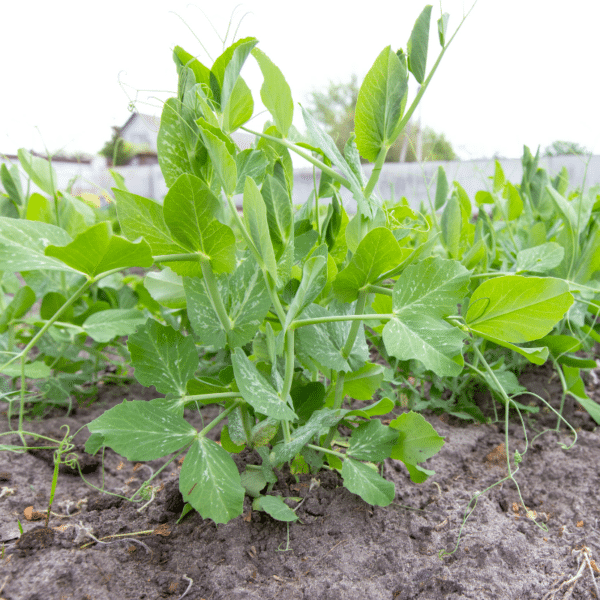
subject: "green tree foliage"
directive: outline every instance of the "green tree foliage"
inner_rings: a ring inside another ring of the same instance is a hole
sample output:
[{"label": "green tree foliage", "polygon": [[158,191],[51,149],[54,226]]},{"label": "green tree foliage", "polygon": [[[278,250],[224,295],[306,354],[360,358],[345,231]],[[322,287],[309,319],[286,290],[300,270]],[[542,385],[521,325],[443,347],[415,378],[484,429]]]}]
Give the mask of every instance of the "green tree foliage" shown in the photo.
[{"label": "green tree foliage", "polygon": [[557,140],[545,148],[544,156],[550,157],[554,156],[571,155],[584,155],[590,153],[587,149],[574,142],[572,142],[561,140]]},{"label": "green tree foliage", "polygon": [[113,166],[127,165],[136,153],[136,148],[131,144],[120,137],[121,128],[114,126],[112,126],[113,132],[111,139],[105,143],[99,154],[108,158],[112,162]]},{"label": "green tree foliage", "polygon": [[[330,82],[326,91],[312,91],[309,96],[309,110],[316,120],[324,126],[327,132],[335,141],[338,148],[342,153],[348,139],[355,128],[354,117],[359,88],[357,75],[353,74],[348,82],[342,83]],[[421,153],[423,161],[452,160],[458,159],[450,143],[442,133],[438,133],[429,127],[421,128],[419,124],[409,121],[404,131],[390,149],[386,158],[386,162],[417,162],[419,140],[420,135],[422,147]]]}]

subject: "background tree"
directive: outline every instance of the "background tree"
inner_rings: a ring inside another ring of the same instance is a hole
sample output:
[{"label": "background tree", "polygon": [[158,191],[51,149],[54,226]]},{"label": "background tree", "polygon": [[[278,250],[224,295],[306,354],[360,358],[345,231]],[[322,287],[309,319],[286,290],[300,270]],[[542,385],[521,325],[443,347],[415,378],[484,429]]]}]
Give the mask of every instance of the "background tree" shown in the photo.
[{"label": "background tree", "polygon": [[[309,104],[308,109],[311,113],[324,127],[334,140],[341,153],[350,135],[354,130],[354,113],[359,91],[359,86],[357,76],[352,74],[350,81],[345,83],[336,83],[330,82],[326,91],[314,91],[309,94]],[[420,124],[409,121],[406,126],[404,131],[392,146],[387,154],[386,162],[414,162],[418,160],[418,147],[420,135],[422,161],[445,161],[459,159],[450,143],[443,134],[437,133],[430,127],[421,128]]]},{"label": "background tree", "polygon": [[99,154],[106,157],[111,161],[113,166],[126,165],[132,159],[136,152],[135,148],[131,144],[120,137],[121,129],[120,127],[112,126],[113,132],[111,139],[105,143]]},{"label": "background tree", "polygon": [[551,157],[565,155],[582,155],[589,154],[589,151],[585,148],[574,142],[559,140],[557,140],[545,148],[544,156]]}]

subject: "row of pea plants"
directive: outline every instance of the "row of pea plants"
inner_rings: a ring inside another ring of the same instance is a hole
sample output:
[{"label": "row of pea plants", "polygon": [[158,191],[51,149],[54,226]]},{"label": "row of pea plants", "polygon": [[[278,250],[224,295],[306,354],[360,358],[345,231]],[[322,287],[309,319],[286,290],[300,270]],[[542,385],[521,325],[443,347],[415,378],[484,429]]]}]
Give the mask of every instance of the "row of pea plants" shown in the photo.
[{"label": "row of pea plants", "polygon": [[[394,484],[380,476],[378,465],[388,458],[403,461],[413,482],[423,482],[433,473],[422,464],[441,449],[444,441],[417,411],[403,412],[385,424],[378,417],[391,414],[398,402],[398,387],[414,393],[410,401],[418,405],[413,376],[455,391],[446,404],[460,416],[483,417],[460,393],[472,380],[483,380],[504,409],[522,406],[511,397],[522,390],[505,363],[517,356],[537,365],[551,358],[563,376],[565,388],[598,420],[598,405],[585,397],[579,370],[591,367],[591,359],[573,354],[597,339],[598,201],[592,190],[565,197],[564,177],[549,181],[530,153],[525,155],[526,172],[519,188],[506,181],[498,164],[490,189],[475,196],[480,211],[473,223],[471,200],[456,182],[451,188],[441,170],[429,211],[414,212],[405,201],[385,203],[376,190],[385,156],[415,110],[453,37],[447,40],[448,14],[436,22],[441,51],[429,73],[426,69],[432,6],[426,6],[417,19],[405,50],[383,49],[362,83],[356,107],[356,130],[342,153],[304,108],[305,136],[293,128],[294,102],[282,72],[258,47],[256,38],[238,39],[208,68],[179,46],[173,51],[178,74],[177,95],[164,104],[158,140],[159,163],[169,190],[162,203],[130,193],[121,182],[114,190],[120,233],[115,235],[109,221],[88,222],[70,232],[59,218],[61,202],[71,198],[54,190],[54,220],[0,217],[0,268],[9,273],[20,272],[28,286],[17,289],[4,322],[15,331],[35,299],[52,293],[52,310],[29,322],[20,352],[12,349],[0,372],[21,376],[18,432],[25,444],[23,425],[25,379],[48,362],[29,359],[30,350],[67,334],[102,345],[128,334],[127,353],[137,380],[165,395],[149,402],[123,401],[89,424],[88,453],[107,447],[132,461],[184,458],[179,485],[187,507],[220,524],[241,514],[246,493],[254,498],[253,506],[287,522],[298,518],[281,497],[270,495],[278,469],[288,464],[293,473],[339,470],[345,487],[371,504],[385,507],[395,499]],[[240,72],[248,58],[256,60],[264,78],[260,98],[273,119],[259,132],[246,127],[254,112],[254,99]],[[293,176],[291,151],[309,160],[319,172],[318,186],[298,211],[292,205]],[[117,297],[133,294],[130,306],[91,307],[106,280],[129,284],[113,288]],[[219,414],[199,431],[184,419],[184,409],[219,404]],[[261,460],[240,473],[230,454],[253,448]],[[256,136],[254,148],[240,151],[230,137],[239,128]],[[157,268],[142,281],[126,281],[121,273],[130,267]],[[341,204],[340,187],[351,190],[358,207],[351,219]],[[32,156],[28,173],[36,184],[45,167]],[[409,76],[422,86],[407,108]],[[389,367],[370,361],[369,345],[378,349]],[[367,402],[358,409],[345,402],[346,397]],[[375,164],[367,179],[361,158]],[[150,480],[130,499],[140,501]],[[207,434],[221,426],[218,444]],[[236,209],[237,197],[242,196],[243,214]],[[41,278],[47,287],[31,286]]]}]

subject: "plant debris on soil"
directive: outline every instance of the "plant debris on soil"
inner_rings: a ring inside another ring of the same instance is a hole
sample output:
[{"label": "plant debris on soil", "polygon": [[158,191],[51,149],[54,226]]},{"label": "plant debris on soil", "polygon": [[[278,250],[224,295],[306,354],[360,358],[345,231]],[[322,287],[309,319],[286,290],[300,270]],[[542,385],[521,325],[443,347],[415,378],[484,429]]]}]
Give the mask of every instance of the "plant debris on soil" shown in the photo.
[{"label": "plant debris on soil", "polygon": [[[283,471],[272,492],[288,498],[300,521],[287,525],[252,509],[247,497],[243,515],[219,527],[192,511],[177,525],[184,503],[178,487],[178,462],[171,463],[152,483],[157,486],[155,499],[145,507],[95,490],[83,481],[76,470],[61,467],[49,527],[44,526],[54,466],[51,451],[2,452],[0,475],[0,598],[7,600],[124,600],[165,598],[195,600],[341,600],[363,598],[371,600],[488,599],[559,600],[597,598],[600,557],[600,508],[597,500],[600,487],[600,439],[595,422],[573,402],[569,417],[579,436],[576,445],[568,451],[573,435],[564,427],[536,438],[530,445],[517,474],[525,506],[510,480],[481,494],[463,529],[457,551],[441,558],[439,552],[455,550],[466,510],[475,504],[474,496],[507,475],[504,424],[474,425],[431,415],[427,418],[445,440],[444,448],[424,466],[437,472],[425,484],[412,484],[403,463],[387,460],[382,474],[396,484],[396,500],[386,508],[370,506],[344,488],[336,471],[296,476]],[[85,478],[94,486],[129,497],[164,461],[136,464],[126,461],[110,450],[93,457],[82,452],[89,431],[84,428],[74,441]],[[151,391],[136,384],[127,387],[104,386],[102,394],[90,408],[79,407],[66,418],[62,413],[27,423],[26,429],[57,437],[66,423],[72,433],[124,398],[151,399]],[[561,387],[543,368],[525,374],[526,384],[558,406]],[[554,429],[556,418],[548,409],[526,419],[529,440],[542,429]],[[514,420],[509,429],[510,453],[525,451],[522,425]],[[588,382],[588,395],[600,402],[600,388],[596,376]],[[261,462],[247,449],[235,458],[240,468],[247,462]],[[185,415],[194,426],[201,426],[198,412]],[[5,443],[19,444],[18,436],[5,436]]]}]

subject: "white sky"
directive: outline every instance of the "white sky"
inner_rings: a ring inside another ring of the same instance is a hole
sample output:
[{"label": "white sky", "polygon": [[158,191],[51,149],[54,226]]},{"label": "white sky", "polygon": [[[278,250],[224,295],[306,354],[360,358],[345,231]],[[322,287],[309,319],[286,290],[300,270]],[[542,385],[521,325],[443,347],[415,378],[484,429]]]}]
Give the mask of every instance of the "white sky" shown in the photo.
[{"label": "white sky", "polygon": [[[209,67],[212,63],[179,15],[202,41],[214,59],[222,50],[221,43],[200,9],[204,11],[222,37],[238,0],[161,0],[103,0],[99,2],[24,0],[2,4],[0,111],[0,153],[15,153],[19,147],[37,150],[96,153],[111,136],[111,125],[123,125],[130,115],[127,104],[135,99],[138,111],[160,115],[161,103],[176,91],[176,72],[171,49],[179,44]],[[588,0],[479,0],[446,54],[421,104],[421,121],[446,135],[462,159],[493,156],[520,157],[524,143],[534,151],[559,138],[575,142],[600,155],[599,72],[600,44],[596,33],[600,19],[600,1]],[[361,81],[380,51],[388,45],[405,48],[412,26],[426,2],[419,0],[294,0],[244,0],[235,13],[233,30],[245,12],[237,37],[256,36],[260,47],[281,69],[292,90],[294,101],[306,104],[310,91],[325,88],[330,80],[343,83],[355,72]],[[450,13],[450,34],[455,30],[472,0],[442,0],[443,11]],[[242,73],[253,91],[259,109],[260,72],[251,56]],[[440,48],[436,35],[430,37],[428,67],[433,64]],[[432,12],[433,26],[441,14],[438,1]],[[303,131],[303,123],[298,109],[293,123]],[[265,119],[265,115],[250,123],[257,129]]]}]

